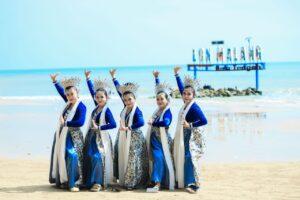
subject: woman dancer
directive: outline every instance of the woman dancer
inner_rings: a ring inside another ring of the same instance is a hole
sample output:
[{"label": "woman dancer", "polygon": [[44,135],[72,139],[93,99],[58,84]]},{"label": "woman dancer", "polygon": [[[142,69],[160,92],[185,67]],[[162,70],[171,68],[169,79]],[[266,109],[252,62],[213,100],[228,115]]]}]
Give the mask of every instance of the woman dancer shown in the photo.
[{"label": "woman dancer", "polygon": [[152,187],[147,189],[148,192],[158,192],[162,183],[164,186],[168,186],[169,190],[174,190],[175,183],[175,179],[174,168],[171,150],[172,144],[172,140],[169,134],[168,130],[170,125],[172,121],[172,114],[169,107],[170,99],[170,95],[171,91],[169,85],[165,83],[160,83],[158,76],[159,76],[159,72],[154,70],[153,74],[155,78],[156,85],[155,90],[156,96],[156,100],[158,108],[156,109],[148,123],[149,125],[147,135],[147,145],[148,153],[150,160],[150,171]]},{"label": "woman dancer", "polygon": [[117,127],[112,113],[107,105],[108,97],[111,87],[109,83],[105,80],[95,79],[93,83],[90,79],[90,71],[85,71],[88,88],[96,106],[96,108],[92,111],[91,118],[89,125],[88,131],[85,138],[84,155],[84,168],[85,186],[91,190],[89,191],[97,192],[101,190],[102,186],[107,187],[108,185],[113,183],[113,154],[112,143],[109,131]]},{"label": "woman dancer", "polygon": [[116,178],[120,179],[119,180],[119,184],[125,187],[129,190],[134,188],[143,187],[146,185],[148,176],[148,162],[146,146],[146,142],[143,134],[141,128],[144,124],[143,114],[137,105],[136,100],[136,93],[139,86],[133,83],[126,83],[121,86],[115,77],[116,69],[109,71],[113,79],[114,84],[125,106],[121,113],[121,117],[120,126],[116,142],[115,149],[115,166],[117,169]]},{"label": "woman dancer", "polygon": [[191,193],[196,193],[199,188],[200,184],[200,159],[203,153],[204,142],[203,141],[203,131],[202,126],[207,124],[207,120],[199,106],[195,101],[196,94],[195,94],[198,87],[198,82],[189,77],[185,77],[184,84],[182,81],[178,73],[181,67],[175,67],[174,70],[178,87],[183,99],[184,104],[179,113],[174,142],[174,155],[176,174],[176,180],[179,188],[186,188],[187,191]]},{"label": "woman dancer", "polygon": [[79,99],[77,86],[81,83],[79,78],[66,78],[61,81],[62,87],[56,80],[57,74],[53,74],[51,78],[58,92],[66,103],[66,105],[61,115],[60,116],[58,126],[54,138],[52,150],[51,159],[49,179],[50,183],[56,183],[57,187],[65,188],[69,188],[70,191],[75,192],[79,191],[79,187],[82,183],[82,167],[83,157],[82,153],[83,145],[83,137],[82,133],[80,129],[84,124],[86,115],[86,107]]}]

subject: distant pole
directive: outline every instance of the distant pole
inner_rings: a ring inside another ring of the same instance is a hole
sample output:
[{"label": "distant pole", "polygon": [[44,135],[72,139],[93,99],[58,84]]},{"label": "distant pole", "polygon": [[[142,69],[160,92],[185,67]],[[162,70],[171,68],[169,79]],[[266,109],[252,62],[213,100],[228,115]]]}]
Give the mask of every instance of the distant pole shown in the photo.
[{"label": "distant pole", "polygon": [[[251,43],[252,37],[249,36],[244,39],[248,42],[248,58],[250,63],[251,61],[250,56],[251,58],[250,54],[251,50],[250,51],[251,45]],[[246,59],[246,56],[245,57]]]},{"label": "distant pole", "polygon": [[193,51],[192,61],[193,59],[194,68],[193,66],[194,74],[194,79],[197,79],[197,75],[196,62],[195,50],[193,49],[192,53]]},{"label": "distant pole", "polygon": [[258,65],[255,72],[256,80],[256,89],[258,92],[259,88],[259,74]]},{"label": "distant pole", "polygon": [[248,43],[248,49],[250,49],[251,44],[250,46],[251,42],[251,39],[253,38],[249,37],[246,37],[245,39]]}]

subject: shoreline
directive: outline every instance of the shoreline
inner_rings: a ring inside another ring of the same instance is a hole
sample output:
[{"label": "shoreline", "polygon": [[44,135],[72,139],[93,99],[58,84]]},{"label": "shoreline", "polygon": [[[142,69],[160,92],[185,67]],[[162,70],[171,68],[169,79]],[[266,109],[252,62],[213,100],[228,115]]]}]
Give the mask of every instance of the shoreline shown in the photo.
[{"label": "shoreline", "polygon": [[[232,162],[257,161],[290,161],[299,160],[300,156],[300,147],[297,142],[300,138],[299,132],[300,128],[300,112],[295,111],[300,109],[300,104],[293,104],[269,103],[264,101],[247,98],[243,102],[238,98],[232,97],[232,99],[196,99],[208,120],[205,133],[206,149],[204,160],[208,162],[217,162],[222,161],[228,163]],[[3,123],[0,126],[0,135],[1,139],[0,144],[5,151],[0,152],[0,156],[16,158],[44,158],[48,159],[52,144],[54,131],[57,124],[58,114],[64,106],[64,102],[58,97],[50,100],[41,99],[29,100],[5,100],[0,98],[0,119]],[[143,98],[138,99],[146,122],[156,108],[155,99]],[[171,103],[171,108],[173,115],[173,121],[169,131],[173,138],[177,119],[177,114],[182,104],[181,99],[173,99]],[[122,105],[120,99],[114,98],[110,100],[109,105],[118,123],[119,115]],[[87,121],[94,106],[91,97],[83,100],[87,107]],[[116,136],[117,128],[111,132],[113,143]],[[84,134],[86,133],[87,123],[82,128]],[[145,134],[147,130],[147,124],[142,129]]]}]

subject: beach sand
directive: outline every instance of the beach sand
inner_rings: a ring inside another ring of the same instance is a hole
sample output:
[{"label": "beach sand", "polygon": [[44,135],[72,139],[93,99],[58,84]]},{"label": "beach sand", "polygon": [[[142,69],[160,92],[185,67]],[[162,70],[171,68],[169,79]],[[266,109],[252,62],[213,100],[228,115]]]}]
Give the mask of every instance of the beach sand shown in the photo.
[{"label": "beach sand", "polygon": [[147,193],[143,190],[114,192],[108,191],[94,193],[84,190],[78,193],[72,193],[65,190],[57,189],[48,183],[48,171],[49,163],[45,160],[24,160],[6,159],[2,158],[0,161],[0,199],[19,199],[23,200],[28,199],[32,200],[45,198],[50,199],[62,199],[67,200],[99,198],[100,199],[152,199],[162,199],[166,200],[183,199],[224,199],[273,199],[300,199],[300,162],[246,163],[228,163],[224,164],[220,163],[207,163],[203,165],[202,175],[203,179],[201,189],[197,194],[189,194],[182,190],[178,190],[171,192],[165,190],[155,194],[151,193]]},{"label": "beach sand", "polygon": [[[0,121],[5,123],[0,123],[0,199],[28,199],[32,200],[45,198],[52,199],[78,199],[82,200],[94,198],[105,199],[149,199],[153,200],[160,199],[168,200],[181,199],[260,199],[300,199],[300,149],[299,145],[300,115],[298,111],[300,107],[299,103],[270,102],[260,98],[202,99],[198,101],[207,116],[209,123],[205,131],[206,143],[206,150],[204,156],[202,174],[203,178],[200,192],[194,196],[178,189],[174,192],[164,191],[157,194],[147,194],[144,190],[132,191],[92,193],[86,190],[76,194],[55,188],[48,183],[49,157],[58,115],[64,104],[60,97],[55,98],[45,99],[32,98],[26,99],[19,98],[11,99],[0,98]],[[155,99],[139,98],[145,119],[149,118],[155,108]],[[122,105],[119,99],[111,99],[110,104],[117,122]],[[174,114],[174,123],[177,119],[177,114],[183,102],[179,99],[172,101],[172,110]],[[94,105],[90,98],[84,99],[88,108],[88,117]],[[173,133],[175,124],[169,129]],[[113,132],[113,137],[117,134]]]}]

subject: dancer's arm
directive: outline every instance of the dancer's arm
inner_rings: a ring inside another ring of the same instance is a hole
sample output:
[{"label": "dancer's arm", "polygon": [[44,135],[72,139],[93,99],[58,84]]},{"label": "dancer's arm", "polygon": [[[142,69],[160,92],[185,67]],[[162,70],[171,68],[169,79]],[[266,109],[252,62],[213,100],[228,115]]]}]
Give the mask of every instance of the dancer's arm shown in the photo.
[{"label": "dancer's arm", "polygon": [[61,85],[57,80],[56,77],[57,79],[58,74],[51,74],[50,76],[55,87],[57,91],[66,103],[68,101],[64,91],[64,89]]},{"label": "dancer's arm", "polygon": [[172,115],[169,109],[167,112],[166,111],[163,117],[163,120],[161,121],[154,122],[153,121],[152,126],[159,127],[169,127],[172,121]]},{"label": "dancer's arm", "polygon": [[184,85],[179,75],[179,73],[180,67],[175,67],[174,70],[175,75],[176,79],[176,80],[178,87],[179,90],[181,95],[183,94],[184,89]]},{"label": "dancer's arm", "polygon": [[85,71],[85,74],[88,87],[90,93],[92,97],[95,104],[96,106],[97,104],[97,102],[95,100],[95,94],[96,94],[95,92],[93,83],[90,79],[90,77],[91,71]]},{"label": "dancer's arm", "polygon": [[66,124],[67,127],[79,127],[83,126],[85,121],[86,115],[86,106],[82,103],[81,102],[78,106],[73,119],[71,121],[67,121]]},{"label": "dancer's arm", "polygon": [[105,120],[107,124],[103,125],[98,128],[101,130],[107,130],[116,128],[116,123],[112,113],[109,108],[106,111],[105,116]]}]

